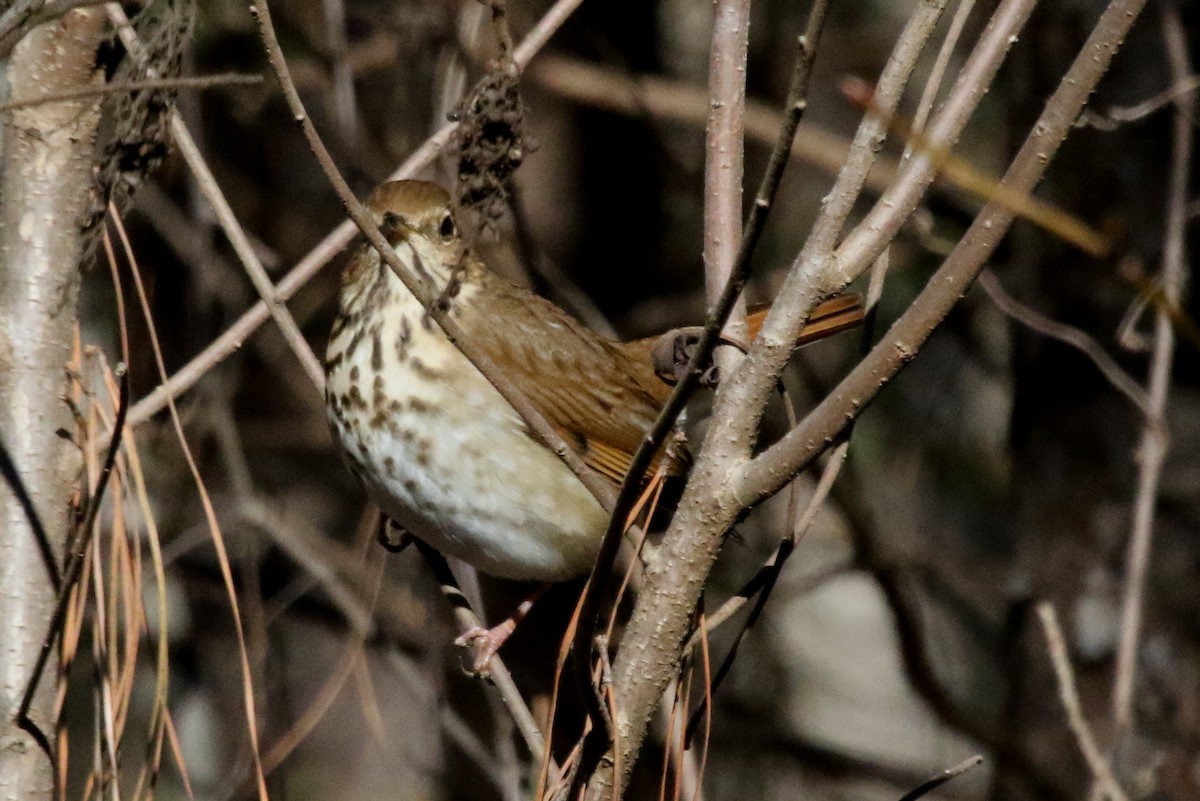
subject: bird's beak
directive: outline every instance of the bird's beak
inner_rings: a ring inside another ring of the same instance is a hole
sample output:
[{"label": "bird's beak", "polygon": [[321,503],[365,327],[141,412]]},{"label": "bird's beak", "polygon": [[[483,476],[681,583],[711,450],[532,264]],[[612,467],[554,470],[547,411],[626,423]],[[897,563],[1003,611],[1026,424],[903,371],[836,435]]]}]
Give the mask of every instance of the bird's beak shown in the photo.
[{"label": "bird's beak", "polygon": [[393,248],[401,242],[407,241],[412,230],[412,226],[400,216],[387,211],[383,216],[380,226],[380,230]]}]

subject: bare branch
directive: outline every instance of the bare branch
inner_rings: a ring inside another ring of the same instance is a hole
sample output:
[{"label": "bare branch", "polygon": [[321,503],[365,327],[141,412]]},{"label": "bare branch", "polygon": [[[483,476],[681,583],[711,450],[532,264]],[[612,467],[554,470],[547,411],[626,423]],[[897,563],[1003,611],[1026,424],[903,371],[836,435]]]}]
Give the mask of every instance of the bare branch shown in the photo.
[{"label": "bare branch", "polygon": [[[723,535],[737,514],[725,479],[730,465],[747,453],[759,419],[756,407],[747,404],[723,382],[717,394],[717,407],[702,452],[656,560],[647,570],[647,589],[637,603],[614,669],[621,720],[617,721],[622,749],[623,775],[615,778],[611,761],[601,764],[589,784],[588,798],[602,799],[614,782],[626,782],[658,698],[674,671],[692,614]],[[844,189],[842,200],[827,203],[816,226],[832,241],[863,183],[883,128],[878,120],[867,119],[860,128],[856,144],[838,185]],[[945,2],[930,0],[918,7],[885,68],[882,95],[894,104]],[[777,377],[791,352],[789,347],[778,363]],[[761,333],[751,353],[758,351],[763,338]],[[745,362],[733,380],[745,373]],[[797,334],[805,321],[798,320]]]},{"label": "bare branch", "polygon": [[1087,722],[1082,709],[1064,637],[1053,606],[1047,602],[1037,604],[1037,611],[1058,684],[1060,697],[1068,718],[1068,723],[1078,746],[1093,776],[1106,796],[1113,801],[1129,801],[1128,797],[1118,784],[1107,761],[1103,755]]},{"label": "bare branch", "polygon": [[[236,351],[249,336],[271,316],[266,301],[260,301],[253,306],[227,330],[165,382],[132,407],[129,416],[129,426],[136,427],[164,409],[170,401],[190,388],[214,366]],[[349,243],[358,229],[352,221],[346,220],[332,231],[275,286],[274,295],[281,302],[285,302],[303,287]],[[523,69],[583,0],[558,0],[529,32],[515,51],[514,60]],[[412,177],[431,163],[447,144],[458,124],[452,123],[442,127],[411,155],[389,177],[390,181]]]},{"label": "bare branch", "polygon": [[[278,295],[249,237],[235,215],[177,109],[170,110],[170,129],[177,146],[193,173],[201,192],[212,207],[219,223],[252,282],[267,306],[285,340],[292,349],[319,394],[324,392],[324,373],[321,363],[308,344],[295,321]],[[144,50],[123,9],[115,2],[106,6],[109,17],[117,28],[123,43],[135,59],[145,61]]]},{"label": "bare branch", "polygon": [[[541,764],[546,755],[544,739],[528,706],[523,699],[503,661],[498,654],[493,654],[490,661],[488,681],[496,687],[515,722],[530,751],[534,764]],[[431,570],[443,594],[449,600],[460,634],[481,628],[481,621],[471,608],[465,596],[459,588],[444,557],[435,550],[418,539],[414,543]],[[551,759],[551,771],[557,770]]]},{"label": "bare branch", "polygon": [[1048,317],[1014,299],[1004,289],[998,278],[989,270],[983,270],[978,279],[978,283],[1001,311],[1039,334],[1063,343],[1078,350],[1093,363],[1106,379],[1144,414],[1149,414],[1149,403],[1147,393],[1108,353],[1103,347],[1084,331]]},{"label": "bare branch", "polygon": [[[777,491],[790,475],[810,462],[917,353],[932,331],[969,287],[1012,223],[1014,213],[989,202],[925,288],[874,349],[802,423],[741,470],[739,498],[751,505]],[[1100,18],[1076,60],[1048,102],[1002,181],[1012,189],[1028,192],[1037,184],[1061,143],[1069,133],[1090,92],[1106,70],[1127,31],[1144,6],[1146,0],[1113,0]]]},{"label": "bare branch", "polygon": [[[1170,311],[1179,307],[1187,274],[1186,233],[1189,180],[1192,164],[1192,121],[1196,105],[1195,95],[1187,93],[1176,100],[1164,250],[1161,271],[1158,281],[1163,303],[1156,306],[1148,385],[1148,407],[1138,455],[1139,469],[1131,535],[1128,546],[1113,696],[1113,720],[1116,725],[1115,743],[1127,733],[1132,723],[1133,701],[1139,644],[1141,636],[1144,596],[1155,519],[1159,481],[1169,445],[1166,416],[1176,335]],[[1164,5],[1164,39],[1173,81],[1178,84],[1191,78],[1192,71],[1185,32],[1176,6]]]},{"label": "bare branch", "polygon": [[[703,252],[706,293],[709,304],[715,304],[729,280],[739,246],[741,232],[744,137],[743,121],[746,97],[746,64],[749,39],[750,0],[718,0],[715,4],[710,63],[710,95],[706,145]],[[738,300],[722,332],[736,341],[745,338],[745,304]]]},{"label": "bare branch", "polygon": [[939,787],[982,764],[983,756],[975,755],[956,765],[941,772],[904,795],[899,801],[916,801]]},{"label": "bare branch", "polygon": [[252,86],[262,83],[262,77],[254,74],[226,73],[208,76],[195,76],[164,79],[151,79],[108,83],[101,86],[84,88],[54,93],[43,93],[36,97],[11,100],[0,103],[0,113],[20,108],[27,108],[47,103],[66,101],[119,93],[159,90],[206,89],[224,86]]}]

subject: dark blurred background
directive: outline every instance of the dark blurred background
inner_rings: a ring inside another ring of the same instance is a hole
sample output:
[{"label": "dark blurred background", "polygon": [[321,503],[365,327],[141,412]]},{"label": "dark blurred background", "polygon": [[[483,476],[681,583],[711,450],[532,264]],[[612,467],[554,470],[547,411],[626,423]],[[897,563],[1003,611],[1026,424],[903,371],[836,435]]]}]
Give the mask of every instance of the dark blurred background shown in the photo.
[{"label": "dark blurred background", "polygon": [[[1085,708],[1104,743],[1111,732],[1108,709],[1143,416],[1081,352],[1016,322],[977,286],[855,428],[848,465],[717,695],[703,794],[709,798],[895,799],[930,774],[979,752],[987,764],[939,791],[944,799],[1069,799],[1086,797],[1090,776],[1068,731],[1032,603],[1051,599],[1064,619]],[[364,516],[365,499],[331,447],[321,397],[270,322],[180,399],[180,412],[230,548],[250,650],[264,753],[294,729],[323,688],[331,692],[325,714],[267,778],[277,798],[516,798],[534,774],[503,710],[485,687],[462,675],[447,607],[414,551],[385,556]],[[587,1],[531,65],[521,85],[532,151],[516,175],[512,208],[485,242],[500,270],[622,337],[645,336],[703,319],[702,180],[711,4],[705,0]],[[1173,105],[1113,123],[1110,110],[1138,105],[1173,85],[1163,45],[1164,8],[1175,8],[1195,44],[1197,5],[1153,1],[1090,104],[1101,126],[1081,124],[1058,156],[1038,195],[1113,237],[1114,256],[1098,261],[1019,221],[988,271],[1015,301],[1087,334],[1138,382],[1145,382],[1148,356],[1117,336],[1162,260]],[[493,51],[484,9],[469,1],[283,0],[271,4],[285,52],[309,110],[350,184],[363,197],[438,127]],[[1200,798],[1200,403],[1197,337],[1179,334],[1168,408],[1169,455],[1158,496],[1133,729],[1113,758],[1137,798]],[[244,3],[201,0],[182,70],[193,75],[245,70],[269,76],[261,85],[180,94],[179,106],[238,217],[254,236],[275,281],[343,219],[340,205],[284,106]],[[173,719],[195,797],[249,798],[253,787],[232,618],[194,484],[164,414],[136,431],[167,574],[168,626]],[[187,363],[257,298],[181,159],[173,154],[134,198],[125,216],[148,286],[169,373]],[[801,141],[756,257],[751,299],[767,301],[802,243],[861,113],[838,90],[844,76],[875,80],[914,3],[834,2],[820,50]],[[1096,0],[1041,2],[955,153],[995,176],[1001,174],[1106,4]],[[941,184],[893,246],[877,333],[907,306],[982,202]],[[768,116],[782,104],[808,4],[758,0],[751,25],[748,98]],[[545,714],[558,637],[579,585],[556,588],[503,652],[537,715]],[[786,496],[746,519],[720,559],[706,602],[714,609],[759,567],[787,529]],[[808,407],[856,360],[859,335],[850,333],[800,352],[785,382]],[[336,263],[308,283],[288,305],[319,355],[332,321],[338,284]],[[103,264],[85,277],[84,339],[118,355],[110,275]],[[130,306],[133,399],[159,384],[144,323]],[[655,798],[665,753],[660,730],[644,753],[633,796]],[[754,128],[746,146],[746,194],[756,186],[775,132],[770,124]],[[675,114],[629,92],[658,80],[692,107]],[[500,619],[524,588],[486,585],[490,617]],[[87,771],[89,696],[79,689],[79,783]],[[549,4],[509,2],[517,39]],[[941,37],[936,34],[903,107],[911,116]],[[155,789],[159,800],[184,796],[180,771],[168,766]],[[874,199],[901,147],[887,144],[867,198]],[[996,3],[983,0],[972,13],[963,41],[971,43]],[[744,613],[713,636],[713,654],[724,655]],[[445,161],[424,175],[450,185],[454,163]],[[587,99],[596,92],[627,101],[623,112]],[[1189,298],[1178,327],[1194,330],[1195,304]],[[362,636],[346,622],[357,609],[370,623]],[[135,691],[131,719],[149,702]],[[1153,306],[1132,329],[1148,332]],[[574,726],[568,687],[563,720]],[[153,648],[140,657],[152,674]]]}]

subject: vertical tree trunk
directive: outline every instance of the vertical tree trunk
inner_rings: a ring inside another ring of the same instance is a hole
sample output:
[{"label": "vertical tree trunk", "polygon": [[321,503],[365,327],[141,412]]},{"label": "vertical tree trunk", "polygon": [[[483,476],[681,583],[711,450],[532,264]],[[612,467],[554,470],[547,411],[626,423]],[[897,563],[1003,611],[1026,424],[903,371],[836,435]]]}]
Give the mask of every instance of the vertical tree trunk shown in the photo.
[{"label": "vertical tree trunk", "polygon": [[[30,503],[24,502],[9,480],[0,482],[0,700],[4,715],[0,737],[0,801],[50,798],[53,766],[33,740],[13,723],[56,600],[43,544],[39,544],[33,519],[41,520],[51,552],[61,558],[70,495],[78,463],[76,446],[58,433],[75,429],[63,398],[79,282],[80,242],[78,224],[89,194],[94,138],[100,115],[98,97],[84,100],[50,103],[13,111],[6,120],[0,164],[0,438]],[[29,33],[13,51],[7,70],[9,99],[32,98],[79,88],[104,79],[95,69],[95,53],[104,27],[101,10],[76,10]],[[43,732],[53,732],[53,680],[44,680],[29,714]]]}]

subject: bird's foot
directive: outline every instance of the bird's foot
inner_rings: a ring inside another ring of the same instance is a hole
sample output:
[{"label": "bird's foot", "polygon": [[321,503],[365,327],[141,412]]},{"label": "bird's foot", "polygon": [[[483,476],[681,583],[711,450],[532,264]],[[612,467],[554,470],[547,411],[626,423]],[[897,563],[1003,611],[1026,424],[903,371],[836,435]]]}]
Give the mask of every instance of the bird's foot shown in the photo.
[{"label": "bird's foot", "polygon": [[471,628],[454,640],[456,646],[474,649],[470,674],[485,678],[490,674],[490,661],[515,629],[517,621],[510,617],[490,630],[478,626]]}]

